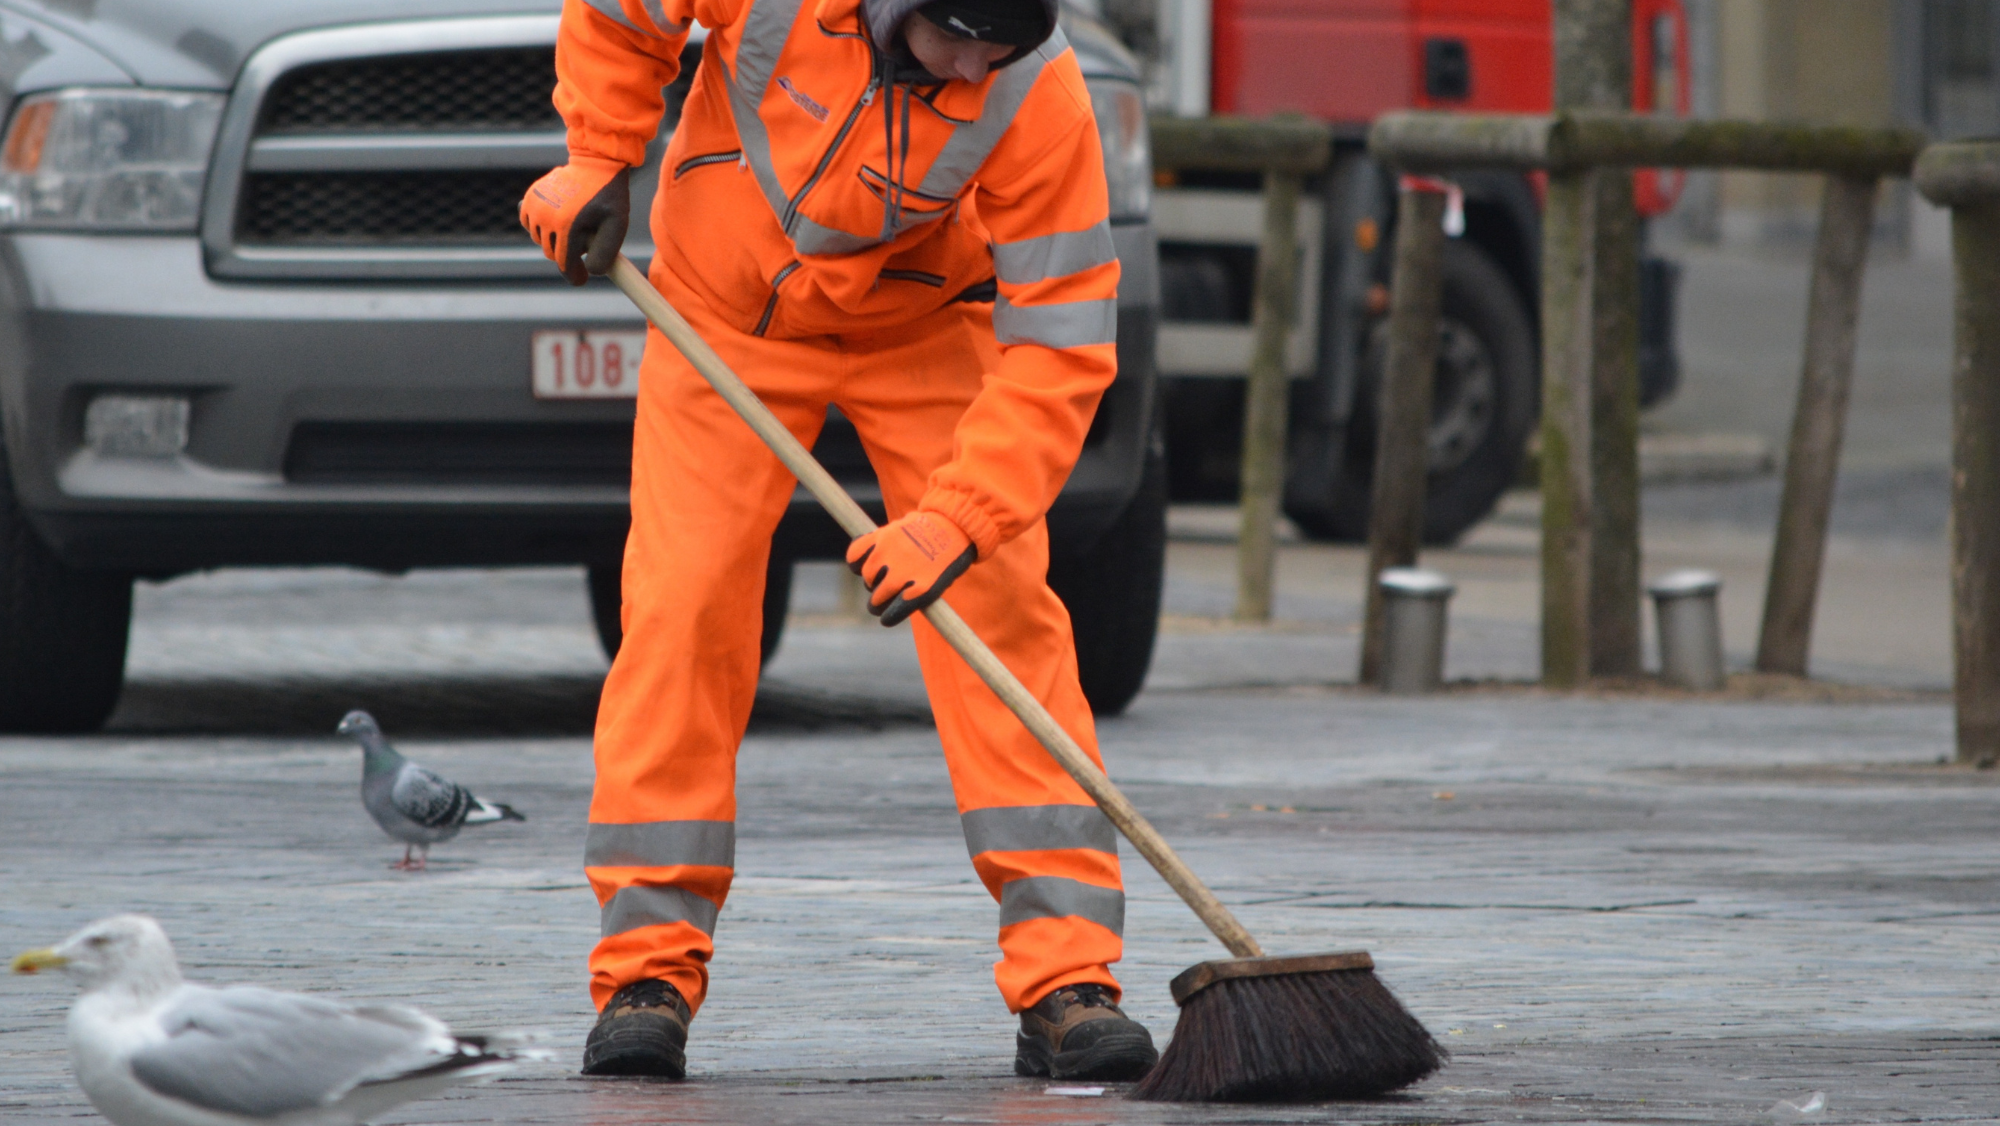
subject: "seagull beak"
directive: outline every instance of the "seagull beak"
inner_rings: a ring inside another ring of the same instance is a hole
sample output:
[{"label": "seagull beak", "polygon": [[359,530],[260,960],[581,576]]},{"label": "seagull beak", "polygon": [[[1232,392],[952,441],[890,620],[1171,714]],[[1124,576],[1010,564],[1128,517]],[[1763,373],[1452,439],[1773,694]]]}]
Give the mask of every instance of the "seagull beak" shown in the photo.
[{"label": "seagull beak", "polygon": [[10,965],[12,972],[19,974],[31,974],[48,969],[59,969],[68,965],[71,960],[52,948],[42,948],[22,952],[13,959]]}]

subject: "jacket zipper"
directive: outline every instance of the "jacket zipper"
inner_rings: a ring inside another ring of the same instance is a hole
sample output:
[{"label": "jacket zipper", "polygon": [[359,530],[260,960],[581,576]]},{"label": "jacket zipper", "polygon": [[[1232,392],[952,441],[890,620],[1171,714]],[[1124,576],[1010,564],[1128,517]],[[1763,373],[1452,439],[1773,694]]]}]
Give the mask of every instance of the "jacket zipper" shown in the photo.
[{"label": "jacket zipper", "polygon": [[871,49],[871,73],[869,82],[861,98],[847,116],[832,142],[825,151],[811,176],[789,203],[780,228],[790,237],[800,207],[806,196],[820,180],[852,127],[864,109],[871,105],[876,92],[881,85],[880,67],[876,52]]},{"label": "jacket zipper", "polygon": [[739,160],[742,154],[740,150],[708,154],[691,158],[683,162],[675,168],[673,175],[676,180],[682,175],[694,168],[712,164]]},{"label": "jacket zipper", "polygon": [[899,269],[883,269],[877,275],[882,278],[915,282],[941,289],[947,279],[941,275],[922,271]]},{"label": "jacket zipper", "polygon": [[753,331],[754,336],[763,337],[773,318],[779,295],[778,286],[800,267],[798,260],[793,260],[780,270],[773,278],[771,283],[772,291],[761,317]]}]

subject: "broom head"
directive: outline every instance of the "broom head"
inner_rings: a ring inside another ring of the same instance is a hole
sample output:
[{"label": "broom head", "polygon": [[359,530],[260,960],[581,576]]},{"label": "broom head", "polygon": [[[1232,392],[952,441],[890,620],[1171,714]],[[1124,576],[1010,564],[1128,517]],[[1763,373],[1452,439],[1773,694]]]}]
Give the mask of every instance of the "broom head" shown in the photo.
[{"label": "broom head", "polygon": [[1374,975],[1372,958],[1364,951],[1302,956],[1242,958],[1200,963],[1177,976],[1170,987],[1181,1010],[1173,1038],[1155,1067],[1132,1093],[1145,1100],[1261,1102],[1364,1098],[1381,1095],[1421,1080],[1442,1065],[1447,1053]]}]

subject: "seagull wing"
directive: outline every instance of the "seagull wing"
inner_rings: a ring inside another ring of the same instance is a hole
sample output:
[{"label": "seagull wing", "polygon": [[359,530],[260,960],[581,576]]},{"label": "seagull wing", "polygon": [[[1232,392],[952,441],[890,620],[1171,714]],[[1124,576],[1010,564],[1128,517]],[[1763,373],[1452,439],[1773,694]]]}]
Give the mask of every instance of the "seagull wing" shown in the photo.
[{"label": "seagull wing", "polygon": [[463,822],[467,813],[478,801],[470,791],[415,763],[406,763],[398,772],[392,792],[392,801],[397,810],[412,821],[432,829],[455,826]]},{"label": "seagull wing", "polygon": [[356,1087],[438,1069],[459,1060],[476,1063],[479,1053],[465,1054],[444,1024],[415,1010],[397,1007],[360,1009],[316,998],[247,987],[216,989],[189,986],[158,1016],[167,1040],[134,1053],[129,1064],[138,1081],[155,1092],[211,1111],[260,1118],[335,1104]]}]

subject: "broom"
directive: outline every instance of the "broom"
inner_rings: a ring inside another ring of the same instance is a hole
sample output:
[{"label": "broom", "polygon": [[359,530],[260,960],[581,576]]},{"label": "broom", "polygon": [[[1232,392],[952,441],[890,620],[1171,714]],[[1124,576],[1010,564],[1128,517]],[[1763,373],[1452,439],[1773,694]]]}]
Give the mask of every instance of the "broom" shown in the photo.
[{"label": "broom", "polygon": [[[1268,1101],[1366,1097],[1405,1087],[1440,1067],[1445,1052],[1374,974],[1372,959],[1365,951],[1271,958],[1044,708],[944,600],[937,600],[923,611],[929,622],[1009,708],[1236,958],[1197,964],[1175,978],[1170,988],[1182,1012],[1173,1038],[1158,1064],[1133,1092],[1137,1098],[1172,1101]],[[612,280],[758,435],[851,537],[876,530],[874,522],[631,263],[620,255],[609,274]]]}]

